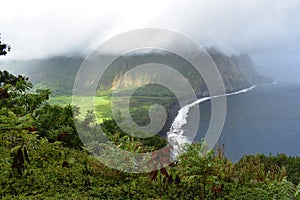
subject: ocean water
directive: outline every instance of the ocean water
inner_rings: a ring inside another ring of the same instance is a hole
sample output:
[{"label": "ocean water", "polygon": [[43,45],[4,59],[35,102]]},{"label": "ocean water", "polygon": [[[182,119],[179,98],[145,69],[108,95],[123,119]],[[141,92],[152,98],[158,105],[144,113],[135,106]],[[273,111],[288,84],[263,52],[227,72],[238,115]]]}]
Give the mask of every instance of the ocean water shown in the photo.
[{"label": "ocean water", "polygon": [[[259,153],[276,155],[278,153],[284,153],[293,156],[300,156],[300,85],[277,83],[278,84],[259,85],[247,92],[234,95],[227,97],[227,112],[225,122],[218,144],[225,144],[225,153],[226,157],[235,161],[239,159],[246,154],[255,154]],[[210,119],[210,111],[211,107],[210,100],[199,103],[200,113],[200,119],[198,132],[195,141],[199,141],[205,136]],[[187,119],[189,122],[190,115]]]},{"label": "ocean water", "polygon": [[[184,153],[184,146],[186,143],[191,144],[197,136],[198,127],[200,127],[198,123],[200,121],[199,117],[201,115],[199,111],[198,106],[205,102],[210,102],[211,99],[222,100],[227,97],[241,94],[246,93],[250,91],[256,87],[256,85],[252,85],[254,86],[230,93],[204,97],[193,101],[191,103],[185,104],[179,110],[171,125],[170,129],[167,133],[167,137],[169,144],[171,144],[173,148],[172,153],[172,159],[176,160],[183,151]],[[203,135],[202,139],[203,138],[207,139],[204,133],[208,131],[203,128],[207,128],[209,124],[210,110],[208,110],[212,107],[206,104],[202,104],[204,105],[203,110],[204,117],[202,117],[201,125],[202,131],[199,133]],[[219,131],[216,135],[214,132],[217,129],[213,129],[210,133],[212,137],[210,137],[210,143],[206,143],[213,148],[214,142],[216,138],[217,141],[221,133]],[[214,116],[218,119],[224,119],[226,112],[223,108],[218,117],[218,109]],[[222,121],[222,125],[224,121]],[[224,106],[227,107],[227,105]]]}]

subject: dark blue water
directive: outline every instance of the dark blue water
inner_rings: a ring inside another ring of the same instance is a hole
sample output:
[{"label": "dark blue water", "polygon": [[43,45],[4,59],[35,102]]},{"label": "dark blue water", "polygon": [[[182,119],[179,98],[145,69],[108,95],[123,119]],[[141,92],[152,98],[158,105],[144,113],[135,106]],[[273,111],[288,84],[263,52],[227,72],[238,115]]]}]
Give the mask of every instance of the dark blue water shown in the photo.
[{"label": "dark blue water", "polygon": [[[233,160],[237,160],[246,154],[250,154],[263,153],[267,155],[272,154],[283,153],[294,156],[300,156],[300,85],[281,84],[279,83],[275,85],[261,85],[246,93],[231,96],[227,98],[227,114],[225,124],[220,138],[218,144],[225,144],[225,153],[226,157]],[[208,125],[210,117],[210,101],[200,104],[201,117],[199,130],[196,139],[198,142],[205,135]]]}]

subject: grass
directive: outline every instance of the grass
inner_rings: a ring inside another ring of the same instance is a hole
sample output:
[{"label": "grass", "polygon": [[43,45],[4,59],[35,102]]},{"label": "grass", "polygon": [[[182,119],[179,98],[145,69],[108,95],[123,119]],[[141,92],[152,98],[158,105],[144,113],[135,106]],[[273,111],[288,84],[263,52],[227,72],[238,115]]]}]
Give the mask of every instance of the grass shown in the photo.
[{"label": "grass", "polygon": [[[127,114],[123,114],[128,107],[131,117],[134,121],[136,123],[140,125],[147,125],[150,121],[149,114],[149,110],[152,105],[156,104],[163,105],[167,111],[176,100],[174,95],[169,89],[159,85],[155,84],[149,84],[135,90],[131,95],[131,89],[123,89],[118,91],[114,91],[116,95],[114,99],[118,106],[114,106],[114,109],[117,110],[119,117],[129,119]],[[111,98],[112,90],[99,90],[95,97],[89,96],[83,96],[76,99],[80,107],[80,111],[81,113],[80,118],[83,119],[86,114],[88,110],[92,110],[93,106],[95,111],[96,116],[99,123],[103,122],[104,119],[108,119],[112,118],[111,103]],[[72,96],[52,96],[49,101],[51,104],[55,104],[62,105],[72,104]],[[130,98],[129,105],[124,101],[130,94]],[[90,104],[93,102],[94,97],[94,106]]]},{"label": "grass", "polygon": [[[111,109],[111,101],[109,96],[103,96],[99,97],[95,97],[95,108],[97,120],[100,124],[104,119],[108,119],[112,118]],[[84,118],[88,110],[91,110],[93,105],[90,105],[84,102],[90,102],[94,97],[83,96],[78,98],[77,99],[81,105],[80,110],[80,114],[79,118]],[[72,104],[72,96],[54,96],[50,97],[49,102],[51,104],[55,104],[64,106],[65,105]]]},{"label": "grass", "polygon": [[[148,111],[151,105],[156,104],[163,104],[167,107],[173,102],[173,98],[169,96],[164,97],[142,96],[135,96],[130,99],[130,103],[129,108],[131,116],[137,124],[146,124],[150,122],[150,117],[149,119]],[[106,119],[112,119],[111,102],[111,97],[107,95],[105,96],[95,96],[95,112],[97,119],[98,123],[102,123]],[[85,102],[91,102],[94,97],[88,96],[83,96],[76,99],[81,106],[80,109],[80,114],[79,118],[83,119],[87,112],[87,111],[92,109],[92,105]],[[65,105],[72,104],[72,96],[52,96],[49,100],[49,104]],[[120,113],[123,113],[125,109],[129,105],[125,105],[123,100],[126,96],[116,97],[115,101],[119,103],[120,107],[119,106]]]}]

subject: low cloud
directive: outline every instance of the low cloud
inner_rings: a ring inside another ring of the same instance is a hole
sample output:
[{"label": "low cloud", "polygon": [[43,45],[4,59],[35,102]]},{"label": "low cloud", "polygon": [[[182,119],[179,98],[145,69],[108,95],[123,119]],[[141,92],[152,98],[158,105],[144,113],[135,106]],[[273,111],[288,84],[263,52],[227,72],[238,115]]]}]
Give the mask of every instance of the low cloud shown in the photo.
[{"label": "low cloud", "polygon": [[[280,60],[278,64],[288,58],[287,62],[299,63],[298,60],[300,52],[300,0],[226,0],[222,1],[216,0],[158,0],[146,1],[134,0],[120,1],[116,0],[108,1],[57,1],[38,1],[34,0],[22,1],[12,0],[1,2],[0,25],[0,31],[3,41],[11,45],[13,51],[4,59],[22,59],[41,58],[58,55],[85,54],[94,48],[104,40],[117,34],[134,29],[150,27],[170,29],[187,35],[199,43],[204,45],[217,47],[228,54],[243,52],[248,52],[263,65],[267,65],[270,59]],[[274,55],[286,54],[290,56],[275,57]],[[265,55],[265,59],[261,59],[261,55]]]}]

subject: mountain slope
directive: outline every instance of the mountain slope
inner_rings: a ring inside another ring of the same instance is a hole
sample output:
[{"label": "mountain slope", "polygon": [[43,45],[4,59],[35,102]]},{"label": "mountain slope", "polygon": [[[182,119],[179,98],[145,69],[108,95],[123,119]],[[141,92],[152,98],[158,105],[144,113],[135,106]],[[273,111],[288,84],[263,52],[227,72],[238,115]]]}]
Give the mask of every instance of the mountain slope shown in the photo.
[{"label": "mountain slope", "polygon": [[[124,78],[121,82],[123,87],[128,87],[142,85],[151,79],[151,76],[159,76],[159,74],[154,73],[150,76],[132,77],[123,77],[126,71],[136,66],[146,63],[153,62],[171,66],[177,70],[188,79],[199,97],[208,95],[207,88],[201,76],[196,73],[195,69],[185,60],[171,53],[165,52],[155,52],[155,51],[148,54],[133,54],[121,57],[114,62],[106,72],[105,77],[106,78],[99,83],[102,89],[110,89],[115,87],[118,82],[120,83],[120,77]],[[54,57],[41,60],[15,61],[0,64],[0,69],[6,69],[16,74],[22,74],[28,76],[36,87],[47,87],[52,89],[53,93],[59,95],[68,95],[72,94],[73,84],[78,70],[81,64],[84,59],[81,57],[62,57]],[[214,48],[208,48],[208,52],[217,66],[222,76],[226,90],[226,92],[230,92],[242,89],[255,84],[271,82],[274,80],[258,75],[256,72],[250,57],[246,54],[228,56]]]}]

